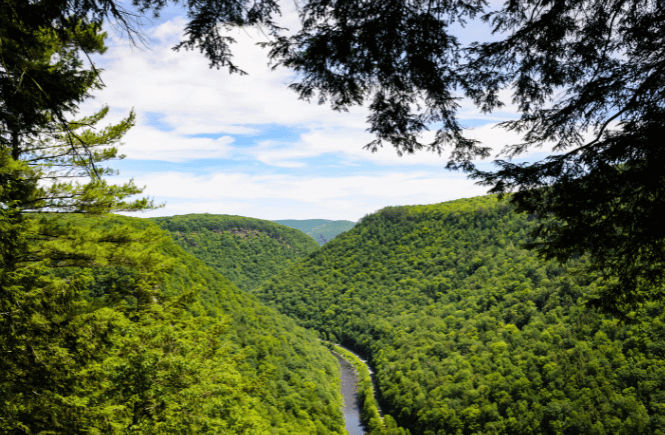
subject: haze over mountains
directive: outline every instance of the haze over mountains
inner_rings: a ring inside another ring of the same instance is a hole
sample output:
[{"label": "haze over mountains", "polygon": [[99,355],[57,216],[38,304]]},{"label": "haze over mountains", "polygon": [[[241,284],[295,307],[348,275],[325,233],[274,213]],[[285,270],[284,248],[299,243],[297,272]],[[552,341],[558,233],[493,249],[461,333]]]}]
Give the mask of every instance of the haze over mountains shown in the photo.
[{"label": "haze over mountains", "polygon": [[297,229],[312,237],[321,245],[323,245],[340,234],[351,229],[356,223],[351,221],[341,220],[336,221],[320,219],[310,219],[306,220],[280,220],[272,221],[288,227]]}]

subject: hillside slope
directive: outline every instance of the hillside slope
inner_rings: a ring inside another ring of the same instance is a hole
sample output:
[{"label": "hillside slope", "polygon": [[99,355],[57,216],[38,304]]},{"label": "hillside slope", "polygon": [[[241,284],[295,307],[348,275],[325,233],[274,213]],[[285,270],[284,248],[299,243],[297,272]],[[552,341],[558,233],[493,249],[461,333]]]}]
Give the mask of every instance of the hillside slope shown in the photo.
[{"label": "hillside slope", "polygon": [[337,236],[342,233],[349,230],[357,224],[351,221],[341,220],[336,221],[320,219],[310,219],[308,220],[277,220],[273,222],[292,228],[300,230],[314,239],[321,245],[323,245]]},{"label": "hillside slope", "polygon": [[531,226],[526,216],[516,214],[508,204],[490,196],[425,206],[389,207],[362,219],[354,228],[293,267],[267,281],[254,293],[305,326],[319,330],[322,336],[352,348],[365,355],[374,367],[384,410],[414,434],[665,434],[665,326],[662,306],[648,307],[649,324],[627,326],[579,307],[578,299],[599,289],[595,276],[570,277],[569,268],[539,260],[534,253],[520,248]]},{"label": "hillside slope", "polygon": [[[54,271],[64,277],[85,273],[89,276],[86,286],[81,289],[82,299],[78,310],[90,311],[91,320],[79,327],[84,329],[101,328],[108,353],[103,355],[90,350],[95,356],[78,369],[72,368],[73,383],[86,391],[59,393],[62,401],[70,402],[71,413],[78,416],[81,427],[67,426],[70,433],[139,433],[146,434],[187,433],[340,435],[344,432],[337,362],[312,333],[298,326],[289,318],[264,305],[178,246],[170,237],[164,236],[158,244],[134,248],[158,255],[161,263],[173,265],[159,280],[160,296],[140,304],[132,295],[137,284],[135,270],[122,266],[97,267],[93,269],[64,268]],[[126,225],[135,229],[162,231],[145,219],[117,217],[103,225]],[[90,348],[94,343],[83,342],[73,345],[77,352]],[[67,421],[61,414],[57,419]]]},{"label": "hillside slope", "polygon": [[169,231],[177,244],[232,281],[242,290],[250,291],[267,278],[290,266],[290,264],[314,251],[319,247],[315,241],[301,232],[269,221],[237,216],[201,214],[192,214],[179,216],[150,218],[163,229]]}]

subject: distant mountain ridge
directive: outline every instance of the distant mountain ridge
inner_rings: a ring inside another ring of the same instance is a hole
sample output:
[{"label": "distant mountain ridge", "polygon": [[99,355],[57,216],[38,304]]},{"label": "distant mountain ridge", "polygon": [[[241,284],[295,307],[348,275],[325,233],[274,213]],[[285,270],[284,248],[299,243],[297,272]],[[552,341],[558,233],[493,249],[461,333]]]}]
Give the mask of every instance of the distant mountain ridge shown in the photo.
[{"label": "distant mountain ridge", "polygon": [[299,230],[310,236],[320,244],[318,245],[323,245],[331,240],[340,234],[353,228],[356,224],[355,222],[344,220],[340,220],[310,219],[308,220],[274,220],[275,223]]},{"label": "distant mountain ridge", "polygon": [[150,220],[158,224],[161,228],[170,232],[175,242],[187,251],[235,283],[240,289],[248,291],[259,285],[262,281],[288,267],[293,262],[320,248],[316,242],[300,231],[269,221],[239,216],[206,214],[189,214],[176,216],[151,218]]}]

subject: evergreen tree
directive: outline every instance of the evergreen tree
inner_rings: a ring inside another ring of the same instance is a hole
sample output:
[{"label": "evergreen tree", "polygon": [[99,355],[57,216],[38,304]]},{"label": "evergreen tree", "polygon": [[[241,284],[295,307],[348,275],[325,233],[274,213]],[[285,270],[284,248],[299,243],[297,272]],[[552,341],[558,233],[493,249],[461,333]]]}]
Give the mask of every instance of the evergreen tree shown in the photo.
[{"label": "evergreen tree", "polygon": [[[134,122],[134,113],[118,124],[96,131],[96,126],[108,112],[106,108],[88,118],[67,122],[65,116],[74,111],[90,90],[100,85],[96,70],[83,68],[82,52],[104,52],[104,35],[98,26],[77,23],[65,31],[57,32],[49,28],[36,29],[29,35],[36,44],[22,45],[31,38],[15,39],[17,33],[3,27],[2,42],[3,69],[0,82],[3,103],[0,109],[0,325],[0,395],[2,399],[0,425],[4,433],[70,430],[73,434],[90,416],[87,395],[101,381],[95,366],[111,349],[111,332],[122,325],[121,313],[105,310],[89,310],[81,298],[90,279],[89,273],[82,271],[60,278],[53,268],[122,264],[137,269],[138,275],[124,296],[133,299],[136,311],[154,303],[160,273],[169,264],[149,250],[137,250],[135,245],[158,240],[162,236],[155,229],[143,231],[108,225],[103,221],[83,223],[72,215],[104,215],[114,211],[144,210],[154,206],[148,199],[131,200],[127,198],[142,192],[132,182],[122,185],[111,185],[102,178],[115,172],[102,166],[106,161],[120,157],[115,146]],[[13,19],[11,14],[1,19]]]},{"label": "evergreen tree", "polygon": [[[0,433],[52,433],[270,433],[337,434],[343,427],[333,358],[313,337],[247,296],[229,282],[177,248],[156,225],[141,220],[110,216],[110,212],[146,210],[155,206],[149,199],[130,199],[142,190],[131,182],[114,186],[104,178],[115,173],[105,163],[122,157],[115,146],[134,122],[133,113],[116,125],[103,128],[97,126],[108,112],[106,108],[87,118],[69,121],[90,90],[101,85],[95,66],[84,68],[83,55],[104,52],[104,37],[96,13],[75,14],[91,2],[1,0],[0,5],[0,93],[0,366]],[[110,2],[100,2],[114,12],[119,12]]]}]

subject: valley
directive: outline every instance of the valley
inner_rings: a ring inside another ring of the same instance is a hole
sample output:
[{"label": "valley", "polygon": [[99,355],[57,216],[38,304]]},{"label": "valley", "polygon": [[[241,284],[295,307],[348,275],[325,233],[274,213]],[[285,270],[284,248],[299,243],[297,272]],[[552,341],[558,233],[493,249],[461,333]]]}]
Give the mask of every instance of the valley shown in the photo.
[{"label": "valley", "polygon": [[[646,306],[650,322],[627,325],[583,306],[584,301],[603,291],[599,277],[575,275],[586,259],[581,258],[564,265],[543,261],[522,247],[532,227],[528,216],[517,214],[507,202],[488,196],[425,206],[389,207],[364,218],[351,230],[300,258],[249,291],[256,297],[327,340],[337,342],[366,356],[375,370],[380,401],[390,426],[371,433],[394,433],[407,428],[411,434],[439,434],[662,433],[665,376],[663,346],[663,311],[659,305]],[[194,250],[193,245],[182,243],[183,249]]]},{"label": "valley", "polygon": [[276,220],[275,223],[299,230],[310,236],[322,246],[342,233],[351,229],[355,224],[355,222],[347,221],[343,220],[335,221],[320,219],[311,219],[307,220]]},{"label": "valley", "polygon": [[[664,434],[665,426],[665,325],[662,305],[646,304],[642,316],[627,324],[583,305],[604,290],[600,277],[578,273],[587,260],[579,257],[565,265],[544,261],[522,246],[529,238],[532,220],[493,195],[430,205],[389,207],[364,217],[354,227],[321,246],[301,231],[272,222],[236,216],[190,215],[145,219],[119,217],[71,221],[92,235],[101,228],[119,228],[123,234],[137,234],[125,251],[133,263],[92,267],[63,266],[52,269],[53,279],[82,283],[69,320],[85,327],[51,335],[52,364],[68,364],[69,376],[61,389],[42,391],[42,397],[61,397],[63,409],[80,409],[63,415],[60,424],[73,428],[96,426],[103,433],[123,433],[125,427],[141,433],[218,433],[241,434],[345,434],[347,430],[376,435],[583,434]],[[37,401],[11,410],[5,415],[30,416],[32,428],[49,427],[51,416]],[[105,331],[101,342],[88,342],[89,354],[80,354],[81,335],[91,328]],[[343,395],[349,400],[349,379],[355,386],[358,412],[345,416]],[[374,371],[372,379],[367,368],[351,351],[363,356]],[[350,363],[340,374],[340,362],[330,349]],[[76,408],[82,399],[87,407]]]},{"label": "valley", "polygon": [[286,2],[278,0],[0,0],[0,435],[665,435],[665,146],[665,9],[663,1],[309,0]]}]

